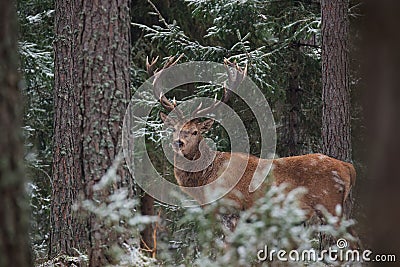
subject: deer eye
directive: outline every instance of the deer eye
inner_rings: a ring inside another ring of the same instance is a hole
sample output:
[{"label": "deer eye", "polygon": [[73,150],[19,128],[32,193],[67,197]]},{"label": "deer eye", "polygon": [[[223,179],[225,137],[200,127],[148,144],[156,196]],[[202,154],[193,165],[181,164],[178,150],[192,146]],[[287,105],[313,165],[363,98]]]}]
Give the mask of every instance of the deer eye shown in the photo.
[{"label": "deer eye", "polygon": [[196,135],[198,134],[198,131],[196,130],[191,134]]}]

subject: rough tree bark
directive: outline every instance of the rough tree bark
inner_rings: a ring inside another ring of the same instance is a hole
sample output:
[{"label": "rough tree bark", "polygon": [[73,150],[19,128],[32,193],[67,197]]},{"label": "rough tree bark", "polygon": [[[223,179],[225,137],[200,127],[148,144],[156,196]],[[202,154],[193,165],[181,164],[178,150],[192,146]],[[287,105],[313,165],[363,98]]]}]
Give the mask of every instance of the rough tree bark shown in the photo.
[{"label": "rough tree bark", "polygon": [[[73,210],[72,205],[83,198],[102,201],[110,194],[108,190],[94,192],[93,187],[111,165],[119,150],[122,122],[126,107],[130,99],[129,72],[129,41],[130,21],[128,0],[116,1],[103,0],[95,2],[83,0],[64,1],[58,0],[56,4],[55,77],[55,117],[53,181],[51,220],[52,225],[50,258],[61,253],[73,256],[75,248],[89,255],[90,266],[104,266],[113,261],[107,247],[115,242],[116,235],[92,215],[87,217]],[[112,188],[125,187],[132,188],[130,174],[121,168],[118,172],[122,180]]]},{"label": "rough tree bark", "polygon": [[55,59],[54,118],[53,157],[53,182],[51,208],[51,228],[49,252],[49,257],[52,258],[59,254],[76,255],[76,250],[85,253],[89,246],[89,237],[86,218],[73,210],[73,204],[78,200],[84,198],[84,181],[81,156],[82,152],[81,136],[82,120],[80,116],[80,90],[74,78],[77,47],[76,33],[72,30],[78,28],[76,15],[79,11],[72,1],[56,1],[55,30],[56,38],[54,44]]},{"label": "rough tree bark", "polygon": [[28,234],[29,224],[28,202],[25,193],[25,179],[23,169],[23,162],[21,126],[22,107],[20,81],[20,77],[17,70],[18,64],[16,32],[17,34],[15,2],[11,1],[4,1],[0,10],[0,123],[1,127],[0,134],[0,194],[1,198],[0,213],[0,266],[16,266],[23,267],[32,265]]},{"label": "rough tree bark", "polygon": [[[349,25],[348,12],[349,0],[321,0],[322,26],[322,102],[323,106],[322,113],[322,131],[323,153],[334,158],[348,162],[351,162],[352,149],[351,142],[350,99],[349,76],[349,60],[348,56],[349,46],[348,34],[349,30]],[[350,192],[350,196],[344,204],[344,215],[348,218],[350,217],[353,204],[352,192]],[[331,246],[334,242],[333,238],[328,235],[322,235],[321,248]]]},{"label": "rough tree bark", "polygon": [[350,101],[349,76],[349,60],[348,58],[349,44],[348,38],[349,26],[348,12],[349,0],[334,0],[336,1],[321,0],[322,22],[322,81],[323,85],[322,92],[323,109],[322,120],[322,129],[323,151],[326,154],[337,159],[350,162],[352,150],[351,143]]},{"label": "rough tree bark", "polygon": [[[94,193],[92,187],[101,177],[109,167],[119,151],[118,143],[121,136],[122,121],[130,98],[130,88],[129,84],[130,70],[129,52],[130,46],[129,34],[130,28],[129,1],[103,0],[94,6],[92,1],[83,1],[81,9],[83,14],[82,29],[78,46],[82,48],[78,54],[77,74],[81,77],[77,78],[80,82],[78,86],[82,88],[81,103],[81,111],[83,122],[83,174],[85,181],[87,197],[102,200],[107,192]],[[90,221],[91,233],[91,239],[90,260],[91,266],[104,266],[109,262],[106,244],[113,240],[114,235],[97,220],[92,217]],[[132,187],[129,174],[125,171],[120,170],[121,182],[118,186]]]}]

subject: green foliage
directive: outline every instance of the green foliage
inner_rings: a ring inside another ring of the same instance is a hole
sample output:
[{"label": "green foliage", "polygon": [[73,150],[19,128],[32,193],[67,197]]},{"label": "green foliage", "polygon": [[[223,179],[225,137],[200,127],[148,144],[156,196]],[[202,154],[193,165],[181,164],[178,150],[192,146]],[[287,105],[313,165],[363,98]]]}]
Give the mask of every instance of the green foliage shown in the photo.
[{"label": "green foliage", "polygon": [[29,183],[29,191],[31,199],[31,238],[35,258],[42,258],[46,256],[49,233],[49,214],[50,206],[52,142],[53,122],[53,98],[52,94],[53,84],[53,53],[52,49],[54,12],[53,7],[53,1],[18,0],[17,5],[20,30],[19,46],[20,60],[20,67],[24,77],[23,93],[25,105],[24,114],[25,160]]},{"label": "green foliage", "polygon": [[[199,208],[178,209],[172,212],[179,214],[179,219],[170,225],[172,233],[167,237],[161,237],[161,241],[166,243],[159,243],[159,254],[158,259],[162,266],[175,266],[180,264],[186,266],[251,266],[259,263],[257,259],[257,252],[266,246],[271,250],[296,250],[300,253],[304,250],[314,249],[317,251],[321,248],[320,233],[328,234],[336,238],[345,238],[351,242],[355,239],[346,232],[354,223],[353,221],[333,216],[326,212],[324,214],[326,223],[324,224],[318,219],[311,223],[304,223],[306,219],[306,214],[298,205],[298,198],[305,193],[305,189],[299,188],[292,191],[286,195],[284,191],[285,186],[283,186],[270,188],[263,198],[259,199],[255,205],[250,209],[240,213],[240,218],[234,233],[227,229],[221,222],[221,214],[229,214],[227,207],[227,202],[221,201],[212,203],[203,209]],[[300,264],[317,265],[326,265],[323,263],[303,261],[290,264],[296,267]],[[263,262],[262,266],[267,266],[268,262]]]},{"label": "green foliage", "polygon": [[[140,233],[147,224],[156,222],[158,217],[152,216],[143,216],[139,211],[139,201],[137,197],[132,197],[130,188],[119,188],[108,195],[106,199],[100,201],[97,199],[88,199],[77,205],[75,209],[80,209],[80,212],[87,212],[96,219],[100,226],[96,233],[103,236],[101,240],[107,240],[109,236],[117,236],[118,242],[103,244],[109,248],[109,257],[114,260],[114,266],[149,266],[156,261],[150,258],[140,251],[138,246],[140,239]],[[110,191],[113,184],[121,180],[117,173],[122,163],[122,156],[119,155],[98,183],[93,186],[94,194],[104,194],[104,191]]]},{"label": "green foliage", "polygon": [[[114,266],[150,266],[155,260],[147,256],[142,252],[140,250],[138,246],[140,239],[140,231],[148,224],[156,221],[157,217],[143,216],[138,211],[138,199],[129,197],[127,187],[114,191],[104,202],[89,200],[85,200],[82,204],[82,208],[86,210],[91,214],[95,215],[97,220],[102,223],[101,224],[102,231],[99,232],[106,237],[110,234],[118,236],[121,241],[115,244],[111,243],[103,244],[110,248],[109,255],[116,262]],[[96,190],[101,190],[105,188],[96,188]],[[107,241],[107,238],[102,239]]]},{"label": "green foliage", "polygon": [[[159,16],[160,23],[155,25],[133,24],[145,30],[146,35],[156,47],[161,49],[165,54],[170,55],[185,53],[186,57],[191,60],[210,60],[222,63],[223,56],[229,59],[236,59],[240,64],[245,63],[249,65],[250,76],[265,89],[273,89],[269,85],[280,85],[274,75],[267,75],[273,67],[280,67],[276,74],[283,69],[287,70],[286,64],[282,61],[288,53],[288,48],[293,44],[312,37],[319,38],[319,28],[320,24],[319,7],[312,3],[297,1],[258,1],[254,0],[244,1],[235,1],[231,0],[217,1],[211,0],[207,1],[187,0],[188,6],[192,8],[192,17],[200,18],[210,23],[206,31],[206,35],[194,40],[190,38],[193,34],[184,32],[181,27],[174,18],[174,14],[168,14],[167,19],[157,10],[155,15]],[[308,55],[310,50],[306,50],[304,54]],[[203,45],[207,42],[215,45]]]},{"label": "green foliage", "polygon": [[[284,120],[291,107],[287,106],[286,91],[290,86],[290,78],[299,79],[300,121],[304,138],[303,150],[310,152],[318,151],[320,143],[321,78],[320,67],[320,8],[317,3],[309,1],[265,1],[249,0],[245,1],[227,0],[220,1],[210,0],[203,1],[191,0],[173,2],[182,6],[186,4],[191,12],[186,14],[186,20],[182,19],[182,14],[175,10],[159,9],[157,4],[148,4],[157,23],[149,24],[133,21],[133,26],[143,31],[143,37],[138,42],[150,42],[153,48],[149,54],[162,55],[179,55],[184,53],[184,60],[204,60],[222,63],[224,58],[235,61],[241,66],[248,65],[248,75],[260,88],[269,102],[278,124],[278,155],[286,156],[286,150],[279,144],[281,137],[285,132]],[[252,153],[256,155],[258,150],[256,144],[260,134],[253,133],[251,140]],[[247,129],[258,129],[253,119],[248,119],[249,113],[245,120]],[[246,111],[246,105],[234,102],[240,114]],[[199,89],[199,95],[208,95],[205,87]],[[202,21],[195,25],[186,25],[195,21]],[[182,97],[179,93],[175,93],[178,100]],[[204,33],[200,36],[196,31]]]},{"label": "green foliage", "polygon": [[[336,239],[344,238],[350,242],[355,238],[347,232],[354,222],[340,217],[340,209],[338,209],[339,217],[335,217],[324,211],[325,223],[321,224],[321,220],[314,217],[307,222],[305,212],[298,207],[298,198],[306,192],[302,187],[285,194],[284,185],[279,187],[273,187],[268,190],[263,198],[259,199],[253,207],[241,213],[236,229],[233,233],[225,227],[221,214],[230,214],[229,202],[223,200],[209,204],[204,208],[189,208],[185,209],[174,207],[162,207],[167,219],[169,212],[175,214],[177,219],[173,222],[166,219],[162,222],[162,229],[168,230],[159,233],[158,244],[157,264],[161,266],[252,266],[260,263],[257,258],[257,252],[267,246],[269,250],[296,250],[300,253],[305,250],[313,249],[318,252],[323,247],[320,234],[328,234]],[[327,258],[324,262],[291,262],[288,266],[297,266],[302,263],[312,266],[324,266],[335,263],[329,262]],[[262,266],[270,263],[263,261]]]}]

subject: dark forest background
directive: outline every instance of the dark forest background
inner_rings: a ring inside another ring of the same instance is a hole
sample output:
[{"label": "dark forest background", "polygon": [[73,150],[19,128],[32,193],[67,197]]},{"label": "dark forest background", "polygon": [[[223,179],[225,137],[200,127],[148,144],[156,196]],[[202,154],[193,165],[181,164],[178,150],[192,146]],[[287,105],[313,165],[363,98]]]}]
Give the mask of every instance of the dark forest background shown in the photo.
[{"label": "dark forest background", "polygon": [[[104,262],[129,266],[195,264],[223,266],[244,260],[252,261],[259,244],[263,239],[286,240],[284,248],[296,248],[307,239],[313,248],[321,245],[320,229],[311,228],[305,237],[286,229],[298,229],[298,218],[280,212],[285,225],[274,217],[274,206],[257,219],[278,228],[274,234],[246,223],[231,239],[232,249],[226,254],[220,236],[225,232],[211,219],[212,207],[203,214],[199,211],[167,206],[148,197],[131,179],[121,160],[112,173],[120,179],[113,188],[87,189],[86,184],[94,185],[118,157],[118,139],[121,133],[109,131],[113,122],[110,118],[122,114],[130,97],[148,77],[145,68],[146,57],[159,57],[162,63],[169,57],[184,54],[182,62],[203,60],[221,63],[226,58],[248,68],[248,75],[262,91],[271,106],[277,127],[277,156],[282,157],[312,153],[324,153],[353,163],[357,171],[357,183],[352,193],[353,204],[351,217],[356,222],[355,228],[363,246],[382,253],[396,253],[399,247],[398,229],[399,210],[396,206],[399,187],[398,156],[398,85],[397,17],[392,6],[371,1],[333,1],[338,5],[345,5],[348,27],[345,36],[346,60],[344,76],[332,78],[343,82],[348,88],[343,88],[345,117],[334,117],[328,124],[330,98],[325,85],[332,75],[322,56],[329,54],[322,42],[333,36],[334,29],[324,29],[323,14],[333,14],[327,1],[256,1],[205,1],[185,0],[123,1],[117,5],[111,2],[94,8],[89,2],[19,0],[16,4],[16,17],[13,26],[19,60],[18,71],[23,78],[15,87],[21,88],[22,100],[14,105],[21,107],[23,148],[20,153],[23,159],[30,207],[30,242],[34,264],[77,263],[103,266]],[[154,165],[164,176],[173,181],[173,168],[160,152],[161,136],[158,130],[147,136],[147,149]],[[230,103],[241,116],[250,135],[251,153],[258,156],[260,133],[250,111],[239,99],[233,98]],[[76,132],[90,137],[93,129],[78,121],[89,121],[108,121],[99,128],[98,139],[109,141],[102,151],[108,156],[90,160],[91,139],[77,140]],[[111,93],[110,102],[100,102],[85,108],[84,119],[78,117],[70,103],[87,103],[75,96],[79,86],[89,99],[99,90]],[[179,100],[194,96],[210,96],[209,88],[190,85],[173,91],[173,96]],[[107,42],[108,30],[105,23],[120,22],[113,31],[118,41],[108,41],[109,46],[96,47],[96,42]],[[330,234],[341,238],[348,222],[346,217]],[[162,127],[157,115],[161,107],[156,105],[152,112],[151,127]],[[338,132],[343,139],[332,144],[325,140],[332,130]],[[218,150],[227,150],[231,146],[225,138],[218,138]],[[209,137],[224,136],[225,131],[217,125]],[[96,110],[108,105],[114,108],[104,117]],[[103,58],[84,49],[85,39]],[[81,28],[91,19],[92,34],[85,33]],[[87,228],[102,237],[88,239]],[[106,249],[119,259],[115,263],[107,257]],[[119,84],[107,86],[107,80],[125,81]],[[81,200],[81,193],[86,201],[74,208],[75,200]],[[13,16],[3,16],[4,25],[13,20]],[[272,191],[266,200],[272,202],[277,198]],[[328,16],[325,20],[332,19],[333,26],[340,17]],[[82,154],[82,158],[67,157],[75,152]],[[254,243],[248,242],[251,235],[260,237]],[[260,205],[243,218],[256,214]],[[90,225],[69,231],[64,230],[80,225]],[[71,139],[71,148],[65,145],[65,139]],[[116,221],[128,222],[115,228]],[[2,132],[12,127],[2,124]],[[118,71],[109,74],[116,63]],[[100,204],[92,199],[105,199]],[[271,241],[271,246],[284,246]],[[63,190],[75,186],[75,191]],[[100,72],[100,76],[90,74]]]}]

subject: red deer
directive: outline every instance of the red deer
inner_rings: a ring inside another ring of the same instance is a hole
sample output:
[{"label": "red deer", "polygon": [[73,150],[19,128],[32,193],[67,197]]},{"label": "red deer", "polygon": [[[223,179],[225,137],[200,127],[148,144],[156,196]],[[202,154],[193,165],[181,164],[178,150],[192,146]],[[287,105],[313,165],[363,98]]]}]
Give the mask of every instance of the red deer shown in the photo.
[{"label": "red deer", "polygon": [[[286,183],[288,191],[299,187],[307,188],[307,192],[300,200],[300,205],[307,213],[310,218],[315,213],[319,214],[318,205],[324,206],[330,214],[336,214],[335,209],[338,204],[343,207],[350,190],[355,183],[356,174],[353,165],[321,154],[312,154],[273,159],[263,159],[243,153],[213,151],[203,140],[203,134],[212,127],[214,120],[209,118],[201,122],[198,118],[187,121],[177,106],[176,101],[169,101],[158,87],[157,80],[164,69],[169,67],[177,62],[170,59],[160,71],[155,72],[154,67],[156,60],[147,63],[147,69],[150,75],[156,75],[153,84],[154,93],[164,108],[170,112],[174,110],[177,114],[178,119],[160,112],[161,118],[167,127],[173,128],[174,172],[177,182],[187,193],[192,195],[200,204],[207,203],[207,196],[194,193],[189,188],[204,186],[220,179],[226,181],[233,180],[238,181],[233,190],[224,197],[234,201],[240,209],[246,209],[252,206],[255,200],[261,197],[266,187]],[[228,79],[231,88],[224,87],[224,93],[220,101],[215,101],[213,105],[203,109],[199,106],[193,113],[193,117],[200,117],[229,99],[229,92],[235,89],[242,82],[247,71],[242,69],[226,60],[227,68],[235,68],[234,74],[228,72]],[[249,192],[249,187],[254,175],[257,175],[257,166],[265,167],[272,164],[270,173],[263,186],[253,192]],[[209,162],[205,169],[197,170],[196,166]],[[193,171],[187,170],[188,165]]]}]

